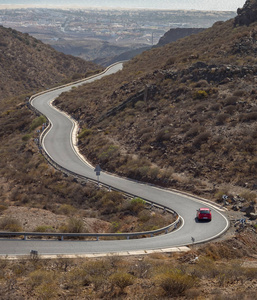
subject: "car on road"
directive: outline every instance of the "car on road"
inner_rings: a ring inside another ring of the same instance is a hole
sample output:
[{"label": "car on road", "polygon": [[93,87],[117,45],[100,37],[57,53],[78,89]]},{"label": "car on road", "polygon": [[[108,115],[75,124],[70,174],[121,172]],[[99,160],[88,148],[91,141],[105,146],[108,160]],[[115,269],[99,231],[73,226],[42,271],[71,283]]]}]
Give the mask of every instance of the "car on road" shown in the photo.
[{"label": "car on road", "polygon": [[199,208],[197,211],[196,218],[199,220],[197,221],[204,220],[211,221],[212,217],[211,210],[208,208]]}]

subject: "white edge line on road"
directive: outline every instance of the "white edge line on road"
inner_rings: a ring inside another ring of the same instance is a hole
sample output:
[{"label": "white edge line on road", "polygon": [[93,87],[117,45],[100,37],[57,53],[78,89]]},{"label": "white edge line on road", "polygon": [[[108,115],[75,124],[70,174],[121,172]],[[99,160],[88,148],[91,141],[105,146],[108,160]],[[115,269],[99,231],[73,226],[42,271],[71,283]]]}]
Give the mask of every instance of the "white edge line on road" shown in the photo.
[{"label": "white edge line on road", "polygon": [[[79,151],[77,144],[78,124],[71,116],[55,107],[53,104],[53,102],[56,98],[49,102],[51,107],[69,119],[72,123],[72,129],[70,133],[70,140],[71,146],[74,152],[81,161],[86,164],[92,168],[93,167],[84,157]],[[165,191],[170,193],[175,194],[186,197],[196,202],[202,203],[209,206],[213,207],[217,212],[217,210],[222,211],[226,211],[218,206],[214,203],[210,203],[207,199],[199,198],[193,195],[174,190],[165,189]],[[152,249],[154,250],[131,251],[121,252],[120,254],[115,252],[115,256],[116,255],[137,255],[135,254],[127,254],[130,253],[138,253],[145,252],[142,254],[147,254],[156,252],[168,252],[164,249]],[[199,241],[195,241],[195,244],[204,242],[209,241],[223,234],[227,229],[229,225],[229,221],[222,213],[218,212],[225,220],[227,224],[225,228],[219,233],[214,236],[204,240]],[[83,255],[84,257],[95,256],[93,255],[100,256],[109,256],[114,254],[110,253],[104,253],[98,254],[91,254]],[[42,140],[43,145],[42,145],[47,154],[52,158],[49,154],[44,146],[44,139],[47,134],[51,131],[51,127]],[[170,249],[177,249],[182,248],[185,246],[175,246],[172,248],[168,248],[172,251],[174,251]],[[182,224],[176,231],[181,229],[184,224],[184,220],[180,215],[181,221],[182,219]],[[151,187],[161,190],[163,190],[162,188],[155,186]],[[80,84],[86,84],[86,78],[83,83]],[[48,119],[51,125],[52,125],[51,119]],[[72,84],[69,84],[70,88],[72,88]],[[139,183],[141,184],[148,185],[145,183]],[[78,254],[73,256],[78,257]],[[115,173],[111,175],[116,176]],[[35,97],[32,101],[36,98],[36,94]],[[104,74],[104,72],[100,74]],[[189,248],[185,247],[190,250]],[[50,256],[53,257],[53,255]],[[98,75],[94,76],[95,77]]]}]

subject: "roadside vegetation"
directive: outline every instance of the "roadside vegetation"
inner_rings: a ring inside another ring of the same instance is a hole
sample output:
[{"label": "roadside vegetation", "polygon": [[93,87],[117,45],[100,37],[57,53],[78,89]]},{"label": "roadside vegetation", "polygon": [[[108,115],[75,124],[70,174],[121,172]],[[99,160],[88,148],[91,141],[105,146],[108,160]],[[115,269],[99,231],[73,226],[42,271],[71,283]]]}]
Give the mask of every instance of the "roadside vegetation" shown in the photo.
[{"label": "roadside vegetation", "polygon": [[39,256],[34,255],[13,261],[6,258],[0,259],[0,291],[2,299],[15,299],[20,296],[24,299],[76,299],[80,298],[93,299],[166,299],[176,298],[181,299],[255,299],[257,283],[257,266],[253,265],[251,253],[257,246],[256,235],[250,234],[247,240],[244,235],[238,235],[236,239],[231,239],[226,242],[214,243],[199,248],[194,245],[190,252],[171,254],[158,253],[141,256],[122,257],[112,256],[100,258],[71,258],[61,257],[54,259],[43,259]]}]

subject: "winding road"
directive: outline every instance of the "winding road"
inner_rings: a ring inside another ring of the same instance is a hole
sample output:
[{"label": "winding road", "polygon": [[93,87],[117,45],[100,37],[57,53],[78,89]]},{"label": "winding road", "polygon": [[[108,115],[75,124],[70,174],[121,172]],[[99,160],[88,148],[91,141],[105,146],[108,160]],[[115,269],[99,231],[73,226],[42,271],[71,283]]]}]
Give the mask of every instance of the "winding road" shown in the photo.
[{"label": "winding road", "polygon": [[[192,237],[195,243],[205,242],[215,238],[223,234],[229,228],[229,223],[222,210],[213,205],[195,197],[144,184],[121,178],[102,172],[101,171],[100,182],[112,187],[170,208],[177,212],[182,218],[182,225],[176,230],[170,233],[149,238],[125,240],[99,241],[72,241],[20,240],[0,239],[0,255],[22,255],[29,254],[32,249],[37,251],[42,255],[66,255],[71,254],[75,255],[109,253],[131,252],[135,251],[145,253],[150,250],[165,249],[169,249],[175,247],[180,247],[192,244]],[[51,102],[64,92],[69,91],[72,87],[87,83],[116,72],[122,69],[122,64],[120,63],[109,68],[103,73],[82,83],[75,84],[49,91],[35,97],[32,102],[33,106],[47,117],[52,125],[50,129],[43,139],[43,147],[50,157],[60,166],[78,174],[89,178],[96,179],[94,168],[85,162],[82,157],[78,154],[74,145],[75,141],[76,123],[65,114],[59,111],[51,105]],[[202,206],[206,206],[212,209],[213,221],[206,223],[199,223],[195,221],[196,209]]]}]

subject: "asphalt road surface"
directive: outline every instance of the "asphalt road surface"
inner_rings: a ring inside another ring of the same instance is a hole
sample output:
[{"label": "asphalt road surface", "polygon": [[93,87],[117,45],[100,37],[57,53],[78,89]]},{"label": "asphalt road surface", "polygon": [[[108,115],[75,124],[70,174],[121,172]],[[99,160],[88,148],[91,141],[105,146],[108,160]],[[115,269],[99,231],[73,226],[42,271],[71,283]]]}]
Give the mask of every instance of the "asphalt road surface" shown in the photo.
[{"label": "asphalt road surface", "polygon": [[[177,212],[182,217],[182,226],[178,229],[170,233],[148,238],[124,240],[100,241],[72,241],[20,240],[0,239],[0,255],[23,255],[28,254],[32,249],[43,255],[60,254],[73,254],[77,255],[99,253],[110,253],[164,249],[175,247],[179,247],[192,244],[192,240],[196,243],[208,241],[217,237],[224,233],[228,227],[229,223],[222,210],[197,198],[148,185],[129,180],[101,172],[100,178],[100,182],[112,187],[170,208]],[[77,152],[74,146],[74,131],[76,128],[75,122],[70,119],[67,115],[55,109],[50,103],[62,93],[71,90],[72,86],[65,87],[45,93],[36,97],[32,103],[34,107],[47,116],[52,125],[50,130],[43,139],[43,146],[45,150],[52,159],[61,166],[74,172],[92,179],[96,179],[96,175],[93,167],[86,163]],[[212,211],[212,221],[208,222],[200,223],[195,219],[196,211],[199,207],[209,207]],[[122,64],[116,64],[104,73],[89,80],[87,82],[98,80],[102,77],[116,72],[122,69]]]}]

